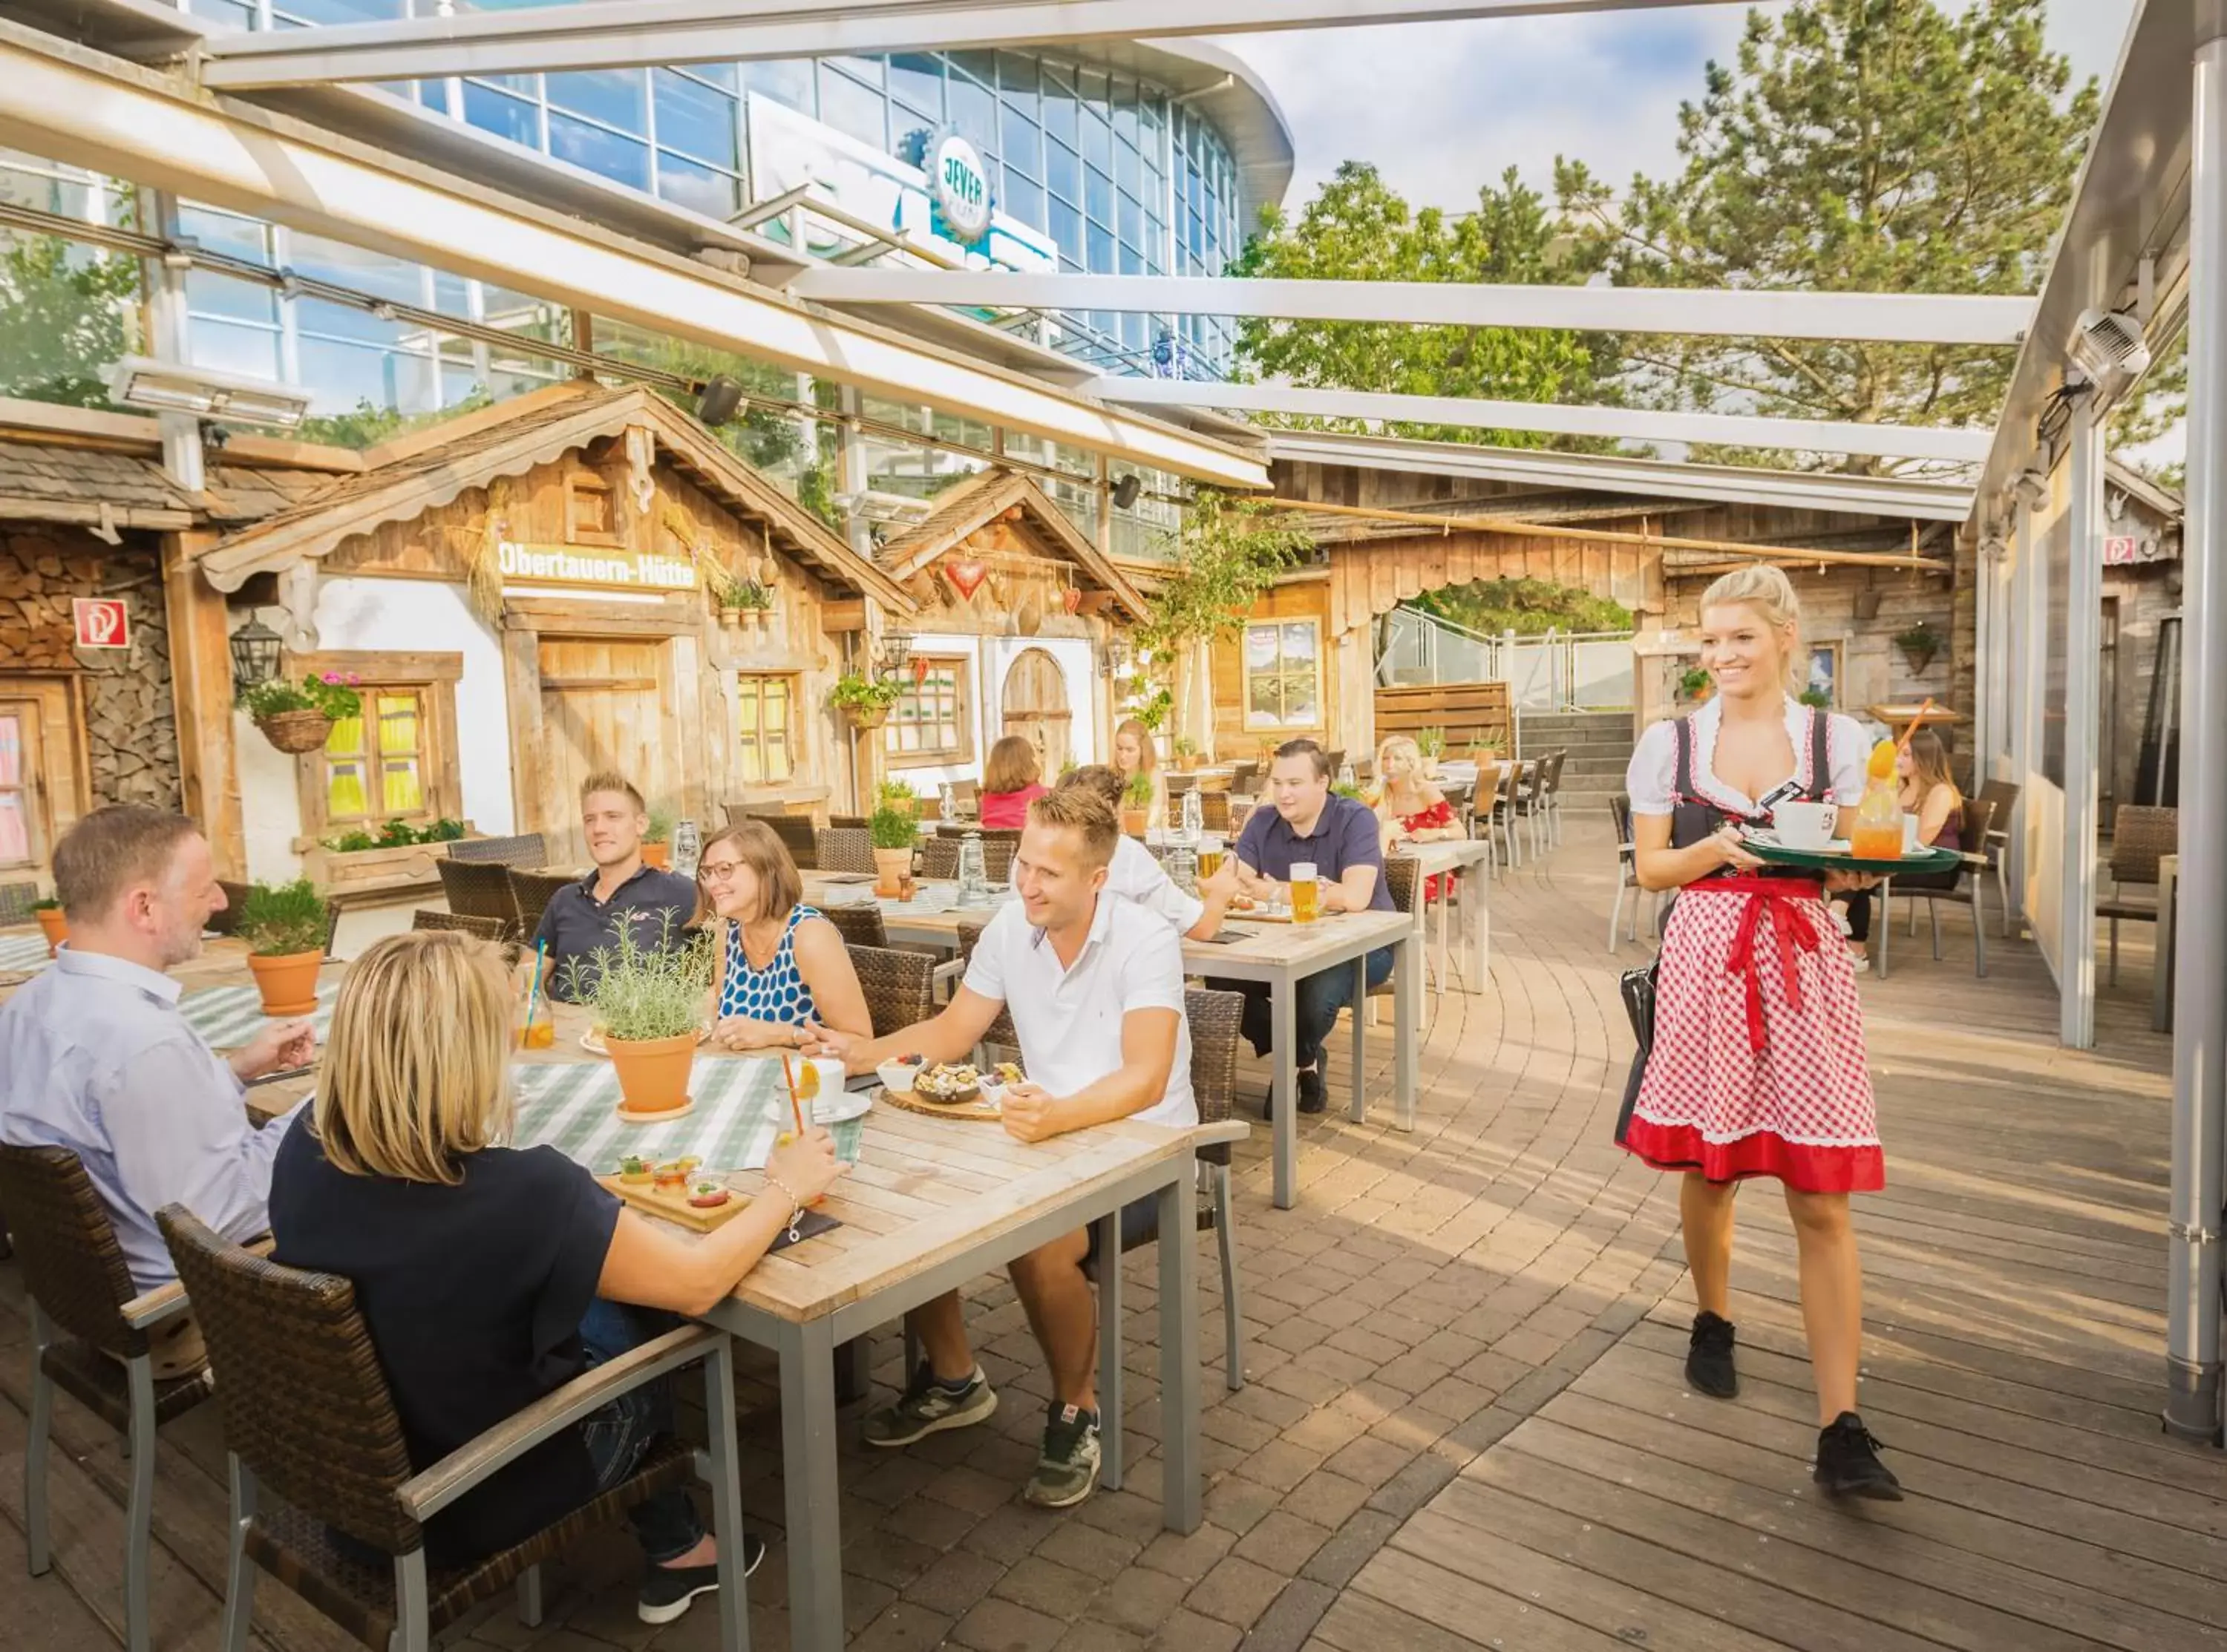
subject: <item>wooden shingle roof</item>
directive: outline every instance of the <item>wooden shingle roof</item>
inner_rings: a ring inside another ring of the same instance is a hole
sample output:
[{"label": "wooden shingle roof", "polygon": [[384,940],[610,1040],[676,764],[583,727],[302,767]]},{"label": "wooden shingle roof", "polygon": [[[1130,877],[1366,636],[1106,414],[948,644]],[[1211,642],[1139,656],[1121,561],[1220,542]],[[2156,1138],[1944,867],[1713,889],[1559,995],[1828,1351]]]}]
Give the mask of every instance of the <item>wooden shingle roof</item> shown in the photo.
[{"label": "wooden shingle roof", "polygon": [[938,495],[932,514],[882,547],[878,560],[897,578],[905,579],[960,544],[970,535],[1013,508],[1019,511],[1043,545],[1074,564],[1086,581],[1111,593],[1133,621],[1140,622],[1149,617],[1145,598],[1134,585],[1066,515],[1028,474],[994,465]]}]

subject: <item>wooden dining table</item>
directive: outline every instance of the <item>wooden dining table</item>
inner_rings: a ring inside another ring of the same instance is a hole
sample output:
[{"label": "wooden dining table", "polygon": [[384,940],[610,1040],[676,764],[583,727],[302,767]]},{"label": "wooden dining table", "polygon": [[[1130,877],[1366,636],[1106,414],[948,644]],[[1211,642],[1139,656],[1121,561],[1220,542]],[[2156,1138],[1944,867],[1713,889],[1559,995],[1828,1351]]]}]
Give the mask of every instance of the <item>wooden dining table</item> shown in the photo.
[{"label": "wooden dining table", "polygon": [[[1201,1145],[1243,1138],[1242,1122],[1186,1130],[1126,1120],[1025,1145],[992,1120],[906,1113],[877,1097],[854,1130],[855,1162],[819,1207],[840,1225],[763,1259],[705,1320],[775,1355],[780,1367],[792,1646],[834,1652],[845,1644],[834,1349],[1068,1232],[1095,1223],[1105,1254],[1120,1253],[1120,1211],[1148,1196],[1158,1200],[1158,1315],[1163,1524],[1181,1534],[1202,1522],[1201,1387],[1196,1282],[1195,1154]],[[521,1101],[515,1145],[597,1144],[591,1172],[615,1171],[614,1130],[578,1111],[613,1106],[608,1061],[582,1047],[588,1012],[557,1005],[552,1046],[516,1052],[520,1090],[544,1096],[537,1106]],[[239,943],[227,939],[172,973],[187,986],[180,1010],[220,1048],[243,1042],[262,1021]],[[650,1145],[690,1129],[718,1132],[711,1106],[788,1105],[777,1058],[705,1052],[692,1081],[699,1107],[689,1121],[635,1126]],[[1101,1314],[1102,1480],[1111,1489],[1122,1484],[1120,1314]],[[249,1107],[266,1119],[284,1113],[314,1089],[315,1071],[249,1086]],[[316,1021],[322,1034],[347,964],[335,960],[322,971]],[[719,1529],[734,1530],[740,1521],[740,1486],[713,1487]],[[724,1166],[726,1184],[748,1197],[763,1190],[759,1166]],[[529,1081],[529,1070],[599,1067],[576,1084]]]},{"label": "wooden dining table", "polygon": [[[1367,1118],[1365,1039],[1365,958],[1382,947],[1397,947],[1394,963],[1394,1123],[1404,1131],[1415,1126],[1417,1052],[1424,960],[1420,928],[1407,913],[1374,911],[1327,915],[1308,924],[1231,916],[1215,941],[1184,941],[1184,968],[1191,975],[1265,984],[1270,989],[1273,1136],[1273,1202],[1277,1209],[1292,1208],[1296,1192],[1296,1076],[1294,1021],[1297,984],[1308,976],[1343,966],[1353,969],[1350,1119],[1362,1124]],[[912,901],[877,900],[871,876],[805,873],[805,898],[815,906],[874,902],[881,907],[885,930],[893,941],[957,950],[960,922],[985,923],[1012,894],[1000,886],[983,905],[962,905],[954,882],[920,882]]]}]

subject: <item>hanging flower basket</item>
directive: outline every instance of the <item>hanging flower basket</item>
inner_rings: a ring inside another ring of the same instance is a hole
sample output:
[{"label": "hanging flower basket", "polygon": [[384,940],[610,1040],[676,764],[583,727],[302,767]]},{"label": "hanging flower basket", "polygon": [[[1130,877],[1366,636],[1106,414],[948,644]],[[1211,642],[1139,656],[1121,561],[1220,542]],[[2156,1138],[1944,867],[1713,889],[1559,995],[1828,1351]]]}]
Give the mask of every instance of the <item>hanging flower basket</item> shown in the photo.
[{"label": "hanging flower basket", "polygon": [[845,715],[853,727],[861,731],[871,731],[882,728],[888,719],[888,707],[851,705],[843,707]]},{"label": "hanging flower basket", "polygon": [[1921,620],[1915,625],[1898,635],[1894,640],[1903,652],[1913,674],[1923,675],[1942,648],[1944,639],[1928,622]]},{"label": "hanging flower basket", "polygon": [[310,710],[278,712],[255,719],[257,726],[277,749],[292,755],[302,755],[325,746],[335,721],[322,711]]}]

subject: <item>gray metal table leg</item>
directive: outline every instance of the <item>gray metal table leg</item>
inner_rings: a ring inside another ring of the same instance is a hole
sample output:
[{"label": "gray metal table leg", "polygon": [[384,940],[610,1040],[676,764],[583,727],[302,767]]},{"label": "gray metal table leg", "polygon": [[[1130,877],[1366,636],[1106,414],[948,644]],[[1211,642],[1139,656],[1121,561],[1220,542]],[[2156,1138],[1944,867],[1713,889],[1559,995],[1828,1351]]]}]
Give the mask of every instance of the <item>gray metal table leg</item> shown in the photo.
[{"label": "gray metal table leg", "polygon": [[841,1652],[845,1642],[832,1324],[826,1318],[782,1327],[779,1355],[782,1372],[783,1451],[790,1585],[791,1646],[798,1652]]},{"label": "gray metal table leg", "polygon": [[1271,985],[1272,1085],[1270,1104],[1273,1121],[1274,1170],[1273,1202],[1277,1209],[1290,1209],[1295,1198],[1296,1145],[1295,979],[1286,970]]},{"label": "gray metal table leg", "polygon": [[1118,1490],[1123,1483],[1123,1328],[1120,1212],[1118,1209],[1098,1219],[1094,1225],[1098,1237],[1098,1400],[1101,1415],[1101,1484]]},{"label": "gray metal table leg", "polygon": [[[1367,1100],[1365,1081],[1367,993],[1366,954],[1355,959],[1349,966],[1352,973],[1350,1015],[1351,1027],[1351,1079],[1350,1107],[1350,1119],[1357,1124],[1366,1121]],[[1323,1060],[1324,1078],[1327,1080],[1327,1053],[1325,1049]]]},{"label": "gray metal table leg", "polygon": [[1395,1088],[1395,1122],[1401,1130],[1413,1130],[1416,1113],[1416,1058],[1420,984],[1418,979],[1421,961],[1417,938],[1410,934],[1401,941],[1394,960]]},{"label": "gray metal table leg", "polygon": [[1196,1266],[1196,1229],[1190,1202],[1194,1172],[1188,1157],[1178,1164],[1177,1178],[1159,1192],[1159,1291],[1165,1527],[1181,1534],[1196,1530],[1203,1519],[1200,1430],[1201,1394]]},{"label": "gray metal table leg", "polygon": [[705,1375],[710,1490],[715,1533],[719,1545],[724,1573],[718,1604],[721,1652],[749,1652],[747,1591],[742,1572],[743,1519],[740,1493],[733,1368],[734,1340],[729,1336],[725,1347],[707,1361]]},{"label": "gray metal table leg", "polygon": [[151,1518],[157,1450],[156,1411],[151,1356],[144,1354],[128,1361],[131,1478],[127,1505],[126,1555],[124,1563],[126,1652],[150,1652],[151,1639],[150,1609],[151,1558]]}]

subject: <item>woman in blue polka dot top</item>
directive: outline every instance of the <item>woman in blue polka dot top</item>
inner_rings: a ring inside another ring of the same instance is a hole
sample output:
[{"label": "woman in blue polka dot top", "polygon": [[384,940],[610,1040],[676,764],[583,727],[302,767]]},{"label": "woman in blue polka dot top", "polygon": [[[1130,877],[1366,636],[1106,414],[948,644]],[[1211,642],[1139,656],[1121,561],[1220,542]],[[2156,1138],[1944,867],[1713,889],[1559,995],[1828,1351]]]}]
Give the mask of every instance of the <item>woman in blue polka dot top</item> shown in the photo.
[{"label": "woman in blue polka dot top", "polygon": [[801,903],[801,877],[782,840],[762,822],[746,820],[719,832],[703,845],[699,863],[699,924],[717,920],[718,971],[713,989],[714,1041],[731,1050],[778,1049],[799,1045],[807,1019],[866,1036],[872,1031],[864,995],[842,936],[815,909]]}]

